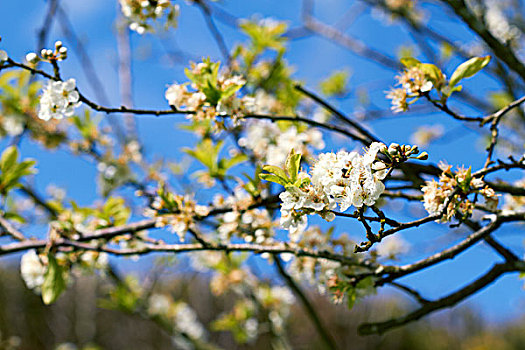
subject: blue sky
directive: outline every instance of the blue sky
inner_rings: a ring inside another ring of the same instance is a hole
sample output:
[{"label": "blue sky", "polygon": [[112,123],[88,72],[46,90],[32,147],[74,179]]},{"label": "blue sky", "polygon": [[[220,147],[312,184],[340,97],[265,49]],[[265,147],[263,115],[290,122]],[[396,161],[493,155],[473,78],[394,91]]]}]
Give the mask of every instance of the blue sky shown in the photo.
[{"label": "blue sky", "polygon": [[[147,108],[167,108],[164,92],[168,84],[184,80],[183,65],[171,65],[164,52],[161,40],[170,47],[177,47],[196,59],[206,55],[220,60],[219,52],[206,27],[200,11],[181,2],[180,28],[169,32],[160,40],[150,35],[132,35],[134,81],[133,86],[135,106]],[[295,69],[294,77],[304,82],[307,88],[316,89],[320,81],[335,70],[346,69],[351,72],[350,88],[354,91],[361,86],[376,86],[370,97],[379,108],[389,108],[383,93],[394,83],[395,73],[357,56],[322,38],[309,37],[289,43],[287,59]],[[83,1],[65,0],[63,2],[78,35],[82,38],[109,95],[112,105],[119,105],[116,46],[114,23],[117,6],[116,1],[98,0]],[[438,113],[422,115],[395,116],[372,123],[370,127],[386,142],[409,143],[409,136],[419,124],[442,123],[451,136],[429,149],[430,159],[434,163],[446,159],[449,164],[462,165],[467,161],[475,168],[483,165],[484,157],[476,132]],[[94,164],[86,159],[73,158],[65,151],[44,152],[29,141],[22,144],[22,156],[39,158],[39,173],[34,182],[42,189],[50,182],[66,188],[69,196],[87,205],[96,198],[94,181],[96,170]],[[485,272],[497,258],[491,250],[480,244],[452,261],[419,273],[404,280],[421,289],[423,296],[433,298],[454,290],[466,282]],[[0,45],[13,58],[20,60],[36,47],[36,33],[43,22],[45,1],[0,1],[0,34],[3,40]],[[137,125],[148,156],[161,156],[174,160],[181,160],[181,147],[191,145],[194,139],[190,134],[177,130],[176,124],[185,120],[182,116],[161,117],[137,117]],[[515,274],[500,279],[497,283],[473,297],[468,303],[480,309],[487,319],[497,321],[520,315],[525,305],[522,283]],[[395,25],[384,25],[373,19],[368,11],[363,13],[351,27],[348,32],[370,45],[394,56],[400,43],[410,42],[406,32]],[[220,4],[238,17],[249,18],[254,14],[287,20],[291,27],[298,26],[300,19],[300,1],[284,1],[262,0],[258,1],[226,0]],[[410,242],[414,251],[407,262],[436,247],[434,243],[464,237],[464,233],[452,236],[443,229],[443,225],[431,224],[422,229],[406,231],[404,238]],[[90,97],[94,96],[79,66],[79,61],[73,53],[62,66],[62,75],[67,78],[76,77],[78,87]],[[316,16],[331,23],[350,7],[346,1],[324,0],[316,9]],[[469,38],[459,28],[446,26],[447,14],[437,13],[429,6],[432,25],[459,41]],[[509,228],[498,233],[498,237],[523,256],[522,229]],[[486,77],[479,76],[464,85],[480,96],[495,89],[494,82]],[[226,38],[228,47],[247,39],[232,28],[219,23],[219,28]],[[345,112],[351,113],[355,106],[355,98],[344,101],[332,101]],[[56,40],[62,40],[69,46],[56,24],[50,32],[48,47]],[[328,144],[327,150],[357,147],[333,138]],[[362,232],[358,226],[341,221],[341,230]],[[454,61],[444,69],[449,74],[458,63]],[[391,211],[401,220],[409,220],[407,216]],[[138,269],[137,265],[126,263],[132,269]],[[465,113],[476,113],[465,108]]]}]

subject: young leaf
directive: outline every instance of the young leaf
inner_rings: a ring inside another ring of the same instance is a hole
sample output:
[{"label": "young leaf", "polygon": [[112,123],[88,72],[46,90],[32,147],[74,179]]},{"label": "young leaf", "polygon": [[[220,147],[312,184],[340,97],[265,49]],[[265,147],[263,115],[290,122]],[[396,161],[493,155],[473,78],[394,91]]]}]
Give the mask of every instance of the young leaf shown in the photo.
[{"label": "young leaf", "polygon": [[48,305],[56,301],[60,295],[66,288],[66,283],[64,278],[64,274],[61,267],[58,264],[53,254],[48,254],[48,267],[44,277],[44,281],[42,287],[42,298],[44,303]]},{"label": "young leaf", "polygon": [[273,174],[271,174],[261,173],[260,175],[259,173],[259,178],[263,180],[273,182],[281,185],[284,186],[289,182],[280,177]]},{"label": "young leaf", "polygon": [[1,157],[0,160],[0,171],[3,173],[9,171],[17,161],[18,157],[18,151],[16,147],[14,146],[10,146],[3,152]]},{"label": "young leaf", "polygon": [[420,65],[419,63],[419,68],[423,71],[429,80],[431,80],[434,85],[434,86],[438,86],[443,82],[444,78],[444,77],[441,71],[436,65],[428,63],[421,63]]},{"label": "young leaf", "polygon": [[339,96],[344,95],[347,91],[347,87],[349,76],[348,71],[343,70],[335,72],[325,80],[320,83],[320,88],[323,94],[329,97],[334,96]]},{"label": "young leaf", "polygon": [[348,309],[352,309],[356,302],[357,298],[357,294],[355,289],[353,288],[349,290],[347,294],[347,305]]},{"label": "young leaf", "polygon": [[300,168],[301,154],[296,154],[294,150],[292,148],[292,150],[288,157],[286,161],[286,169],[290,178],[292,183],[296,181],[297,180],[297,176]]},{"label": "young leaf", "polygon": [[240,154],[228,159],[221,159],[220,162],[220,167],[225,171],[234,166],[247,160],[248,160],[248,156],[241,154]]},{"label": "young leaf", "polygon": [[470,77],[474,75],[486,66],[491,60],[491,56],[487,56],[483,57],[476,57],[472,58],[465,62],[459,65],[453,73],[450,79],[449,84],[450,87],[454,87],[461,80]]},{"label": "young leaf", "polygon": [[263,165],[263,170],[282,178],[287,181],[288,179],[288,177],[285,171],[279,167],[270,165],[265,165],[264,167]]},{"label": "young leaf", "polygon": [[418,65],[422,63],[418,60],[412,57],[405,57],[400,59],[401,62],[405,67],[410,68]]},{"label": "young leaf", "polygon": [[307,185],[311,182],[310,178],[306,177],[304,178],[300,178],[296,180],[293,184],[296,187],[301,188],[306,185]]}]

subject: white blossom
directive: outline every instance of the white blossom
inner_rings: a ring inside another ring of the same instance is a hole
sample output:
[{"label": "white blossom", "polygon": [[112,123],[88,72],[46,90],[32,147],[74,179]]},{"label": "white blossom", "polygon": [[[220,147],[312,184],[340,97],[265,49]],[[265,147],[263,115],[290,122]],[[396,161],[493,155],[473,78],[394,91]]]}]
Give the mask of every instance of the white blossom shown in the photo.
[{"label": "white blossom", "polygon": [[205,331],[203,327],[199,321],[198,321],[196,313],[185,303],[181,302],[176,306],[174,318],[175,323],[176,327],[179,331],[183,332],[193,339],[201,339],[205,335]]},{"label": "white blossom", "polygon": [[69,117],[73,115],[75,108],[81,105],[79,98],[79,94],[76,90],[76,83],[74,79],[70,79],[64,82],[60,81],[49,81],[45,87],[42,95],[40,99],[40,107],[38,117],[46,121],[50,120],[51,118],[58,119],[62,119],[64,116]]},{"label": "white blossom", "polygon": [[153,315],[163,315],[167,313],[172,303],[169,297],[165,295],[161,294],[157,294],[155,293],[150,296],[148,300],[148,312]]},{"label": "white blossom", "polygon": [[13,115],[14,116],[7,116],[3,119],[2,124],[2,126],[7,134],[10,136],[17,136],[21,134],[24,130],[24,125],[22,121],[18,117]]},{"label": "white blossom", "polygon": [[306,156],[310,154],[313,149],[323,149],[325,145],[320,131],[312,128],[299,132],[295,126],[292,126],[283,132],[280,130],[279,126],[268,121],[256,120],[258,121],[251,121],[247,124],[245,136],[239,139],[239,145],[249,149],[264,163],[279,166],[283,165],[291,149]]},{"label": "white blossom", "polygon": [[425,183],[427,184],[421,188],[424,193],[423,201],[425,210],[431,215],[436,215],[441,213],[444,207],[444,200],[447,196],[448,193],[444,193],[438,182],[434,181]]},{"label": "white blossom", "polygon": [[40,259],[35,250],[30,250],[24,254],[21,259],[21,275],[28,288],[33,289],[39,289],[44,282],[44,275],[46,271],[46,267],[45,266]]},{"label": "white blossom", "polygon": [[247,319],[244,323],[244,328],[249,341],[253,340],[257,337],[259,324],[257,320],[258,319],[252,318]]},{"label": "white blossom", "polygon": [[167,90],[166,89],[165,97],[168,101],[170,105],[177,107],[175,108],[180,108],[185,102],[187,98],[188,93],[187,89],[185,85],[174,84],[170,86],[169,86]]}]

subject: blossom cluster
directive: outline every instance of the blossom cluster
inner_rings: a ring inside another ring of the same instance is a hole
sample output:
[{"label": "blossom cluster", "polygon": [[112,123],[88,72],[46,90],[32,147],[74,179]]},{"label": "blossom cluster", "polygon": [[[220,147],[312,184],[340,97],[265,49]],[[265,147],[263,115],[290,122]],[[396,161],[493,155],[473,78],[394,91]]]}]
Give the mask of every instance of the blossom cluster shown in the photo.
[{"label": "blossom cluster", "polygon": [[259,285],[255,292],[255,295],[263,307],[269,310],[268,315],[269,320],[272,324],[273,330],[278,333],[283,333],[285,330],[285,320],[289,317],[291,308],[295,301],[295,298],[288,288],[281,286],[275,286]]},{"label": "blossom cluster", "polygon": [[120,2],[122,13],[129,23],[129,28],[139,34],[143,34],[148,31],[152,31],[153,27],[148,22],[158,20],[165,16],[165,27],[168,28],[177,26],[177,20],[179,13],[179,5],[173,4],[171,0],[159,0],[155,1],[149,0],[120,0]]},{"label": "blossom cluster", "polygon": [[[280,286],[271,286],[261,282],[247,269],[243,268],[244,257],[235,254],[227,255],[222,252],[211,252],[200,254],[191,255],[192,266],[198,271],[213,271],[213,276],[210,283],[211,291],[216,295],[221,295],[227,292],[233,292],[241,298],[234,304],[231,312],[222,314],[211,326],[216,330],[232,330],[236,340],[243,343],[250,342],[256,339],[260,332],[270,327],[274,332],[281,333],[285,331],[285,323],[290,313],[291,306],[296,302],[293,295],[287,288]],[[261,314],[262,309],[266,312]]]},{"label": "blossom cluster", "polygon": [[[21,276],[28,288],[39,294],[45,281],[49,260],[47,256],[42,254],[38,254],[35,250],[29,250],[22,256],[20,266]],[[72,265],[76,268],[81,268],[88,271],[92,271],[94,269],[102,269],[106,268],[109,260],[107,254],[94,251],[85,251],[66,254],[62,253],[56,254],[57,261],[64,266]]]},{"label": "blossom cluster", "polygon": [[148,298],[148,313],[153,316],[165,318],[178,332],[181,332],[192,339],[198,340],[203,338],[206,332],[203,326],[199,321],[195,312],[189,305],[181,301],[175,302],[167,295],[154,293]]},{"label": "blossom cluster", "polygon": [[[396,77],[398,85],[402,87],[392,89],[388,92],[386,98],[391,99],[392,106],[391,108],[395,113],[407,111],[411,103],[415,102],[415,99],[423,94],[428,92],[433,89],[433,84],[424,71],[418,66],[413,66],[404,71],[404,72]],[[409,101],[410,98],[414,98],[413,100]]]},{"label": "blossom cluster", "polygon": [[[459,215],[464,218],[470,216],[474,208],[474,204],[467,196],[474,193],[479,194],[484,197],[487,210],[496,210],[499,201],[498,196],[493,189],[488,186],[479,178],[472,178],[470,169],[459,168],[456,173],[451,171],[452,166],[439,164],[443,171],[438,182],[434,180],[429,181],[422,187],[424,207],[430,215],[439,215],[444,214],[439,220],[445,222],[450,221],[455,215]],[[445,207],[448,200],[447,208]]]},{"label": "blossom cluster", "polygon": [[145,210],[144,215],[157,218],[156,227],[160,227],[169,226],[170,231],[177,234],[182,242],[183,242],[188,229],[195,227],[195,218],[199,216],[206,216],[209,212],[208,206],[198,205],[191,195],[178,195],[167,192],[163,189],[159,190],[159,194],[149,208]]},{"label": "blossom cluster", "polygon": [[241,187],[237,187],[232,195],[225,198],[221,195],[214,196],[214,208],[232,208],[232,210],[224,214],[216,216],[220,224],[217,229],[220,241],[227,242],[235,235],[239,236],[249,243],[253,242],[259,244],[268,243],[272,243],[274,234],[274,224],[270,212],[266,209],[257,208],[249,209],[249,207],[253,202],[253,197]]},{"label": "blossom cluster", "polygon": [[[352,254],[354,250],[355,244],[346,234],[341,234],[336,237],[333,236],[333,229],[323,233],[319,227],[315,226],[307,229],[296,246],[314,251],[335,253],[337,252],[355,260],[355,264],[341,264],[340,262],[322,258],[302,257],[294,257],[289,266],[289,273],[297,280],[305,281],[311,285],[317,286],[318,290],[321,294],[329,294],[333,303],[341,303],[346,297],[350,306],[356,299],[373,293],[375,289],[374,285],[370,279],[365,279],[357,283],[348,276],[354,276],[368,271],[359,265],[364,260],[370,262],[375,259],[376,253],[369,256]],[[388,248],[387,252],[393,256],[396,252]]]},{"label": "blossom cluster", "polygon": [[74,114],[74,109],[81,105],[79,94],[76,88],[76,83],[75,79],[70,79],[66,81],[48,81],[44,89],[40,99],[40,106],[38,116],[41,119],[47,121],[52,118],[57,119],[62,119],[64,116],[69,117]]},{"label": "blossom cluster", "polygon": [[[217,115],[228,115],[235,117],[243,115],[250,111],[253,104],[253,98],[249,97],[238,98],[235,93],[247,82],[241,76],[237,75],[218,74],[219,64],[206,60],[201,63],[192,63],[191,68],[186,72],[192,83],[176,84],[169,86],[165,93],[165,97],[170,105],[178,109],[194,113],[191,117],[196,120],[213,119]],[[191,90],[187,89],[189,84]]]},{"label": "blossom cluster", "polygon": [[325,146],[322,133],[319,130],[312,128],[300,131],[295,125],[290,126],[285,130],[281,130],[278,124],[263,120],[252,120],[247,123],[244,136],[240,138],[238,142],[240,146],[249,149],[262,163],[279,166],[283,165],[290,150],[292,149],[306,157],[311,154],[312,149],[322,150]]},{"label": "blossom cluster", "polygon": [[388,165],[378,158],[378,152],[387,152],[387,147],[383,143],[373,142],[364,155],[354,152],[339,151],[338,153],[326,153],[320,154],[309,174],[303,172],[299,174],[302,186],[287,186],[285,191],[278,196],[282,199],[281,210],[281,226],[289,230],[292,240],[296,242],[307,225],[307,214],[317,213],[329,222],[336,217],[332,211],[338,204],[341,211],[345,211],[352,205],[357,208],[374,205],[386,187],[382,182],[388,172]]},{"label": "blossom cluster", "polygon": [[[291,275],[297,280],[304,281],[311,285],[317,285],[319,292],[324,294],[326,291],[326,282],[343,266],[339,262],[322,258],[300,257],[294,257],[290,263],[288,268]],[[354,242],[349,239],[347,235],[341,234],[335,240],[331,236],[331,232],[323,232],[319,226],[313,226],[308,228],[304,231],[300,240],[296,243],[298,247],[308,249],[314,251],[321,251],[332,252],[339,248],[344,254],[353,252],[354,246]]]}]

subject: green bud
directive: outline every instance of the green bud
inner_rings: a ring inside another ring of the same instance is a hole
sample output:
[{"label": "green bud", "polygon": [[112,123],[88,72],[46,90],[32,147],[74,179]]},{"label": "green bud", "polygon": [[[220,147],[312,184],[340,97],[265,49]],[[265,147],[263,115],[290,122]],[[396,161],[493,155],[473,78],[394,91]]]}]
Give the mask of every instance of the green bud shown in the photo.
[{"label": "green bud", "polygon": [[428,153],[426,152],[421,153],[419,156],[415,157],[420,160],[427,160],[428,158]]}]

